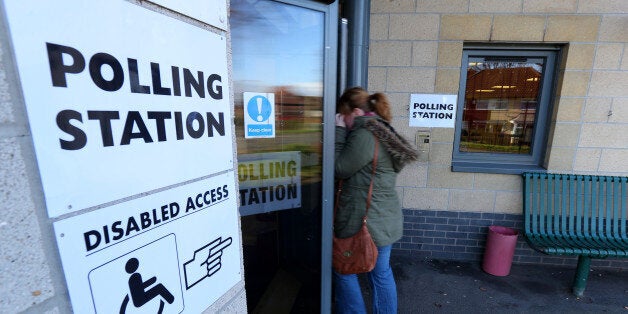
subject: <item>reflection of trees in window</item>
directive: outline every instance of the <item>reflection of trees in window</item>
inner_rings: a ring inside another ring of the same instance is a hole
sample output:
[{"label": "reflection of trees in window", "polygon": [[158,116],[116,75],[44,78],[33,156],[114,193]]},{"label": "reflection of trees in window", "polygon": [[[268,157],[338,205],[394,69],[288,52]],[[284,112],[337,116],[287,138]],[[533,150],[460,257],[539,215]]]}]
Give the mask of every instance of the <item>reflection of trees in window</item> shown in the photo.
[{"label": "reflection of trees in window", "polygon": [[[322,169],[322,138],[323,100],[322,96],[301,94],[295,86],[264,86],[263,88],[257,87],[245,87],[244,90],[266,90],[275,95],[275,118],[276,136],[272,138],[263,138],[251,140],[244,139],[244,109],[241,91],[235,93],[235,116],[234,120],[238,142],[238,154],[245,154],[284,151],[301,151],[302,165],[301,173],[303,182],[310,180],[320,180]],[[246,86],[246,84],[238,81],[239,86]]]},{"label": "reflection of trees in window", "polygon": [[[310,179],[320,181],[322,169],[323,107],[323,69],[325,55],[324,36],[325,14],[321,12],[276,1],[260,1],[232,0],[230,10],[233,62],[234,101],[235,105],[234,119],[238,154],[247,154],[268,152],[297,151],[301,152],[302,164],[302,183]],[[243,92],[273,93],[275,101],[275,138],[266,138],[244,139],[244,115]]]},{"label": "reflection of trees in window", "polygon": [[462,57],[463,63],[459,90],[457,120],[452,163],[452,171],[503,173],[519,174],[525,171],[542,170],[547,145],[549,117],[551,113],[557,62],[562,46],[556,45],[503,45],[497,44],[485,45],[465,44]]},{"label": "reflection of trees in window", "polygon": [[525,58],[510,58],[469,58],[467,73],[463,115],[463,123],[459,151],[464,152],[481,152],[523,154],[529,154],[535,118],[537,101],[539,94],[539,85],[543,67],[542,59],[529,60]]}]

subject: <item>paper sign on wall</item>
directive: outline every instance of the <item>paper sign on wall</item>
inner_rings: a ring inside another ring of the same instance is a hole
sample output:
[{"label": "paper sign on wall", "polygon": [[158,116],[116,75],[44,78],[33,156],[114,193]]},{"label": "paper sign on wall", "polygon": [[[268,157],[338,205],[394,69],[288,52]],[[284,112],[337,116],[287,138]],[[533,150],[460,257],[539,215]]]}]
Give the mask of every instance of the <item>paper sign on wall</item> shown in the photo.
[{"label": "paper sign on wall", "polygon": [[409,109],[409,126],[414,127],[437,127],[452,128],[455,126],[455,122],[457,106],[457,95],[415,94],[411,94]]}]

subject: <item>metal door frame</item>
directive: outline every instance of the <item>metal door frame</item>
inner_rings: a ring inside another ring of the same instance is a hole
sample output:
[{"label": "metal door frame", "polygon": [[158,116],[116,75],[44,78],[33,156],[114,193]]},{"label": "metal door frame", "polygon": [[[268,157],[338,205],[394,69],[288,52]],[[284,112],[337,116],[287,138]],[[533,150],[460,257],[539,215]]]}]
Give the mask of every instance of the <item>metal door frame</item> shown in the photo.
[{"label": "metal door frame", "polygon": [[322,144],[322,176],[321,180],[322,188],[321,206],[322,210],[321,229],[321,278],[320,303],[321,313],[331,313],[332,287],[331,264],[333,221],[334,183],[334,152],[335,130],[335,110],[337,94],[338,37],[338,25],[339,21],[338,14],[338,1],[330,1],[324,2],[308,0],[271,0],[276,2],[305,8],[324,13],[324,41],[323,68],[323,124],[322,129],[323,133]]},{"label": "metal door frame", "polygon": [[334,171],[335,111],[337,95],[338,33],[338,27],[339,21],[337,0],[330,4],[303,0],[276,0],[276,1],[299,6],[322,12],[325,14],[324,46],[323,101],[323,148],[322,197],[321,202],[322,214],[321,225],[321,298],[320,302],[321,308],[321,313],[331,313],[332,287],[332,275],[331,271],[334,191]]}]

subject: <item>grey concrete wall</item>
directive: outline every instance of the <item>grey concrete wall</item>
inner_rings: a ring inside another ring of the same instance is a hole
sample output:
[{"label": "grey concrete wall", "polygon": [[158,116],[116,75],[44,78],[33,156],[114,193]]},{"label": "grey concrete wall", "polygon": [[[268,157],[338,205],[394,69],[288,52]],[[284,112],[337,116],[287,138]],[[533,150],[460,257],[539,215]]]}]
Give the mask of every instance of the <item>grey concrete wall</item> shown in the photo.
[{"label": "grey concrete wall", "polygon": [[15,313],[25,311],[35,313],[70,313],[70,306],[60,261],[57,251],[51,222],[47,216],[33,145],[21,91],[4,18],[0,35],[0,154],[0,192],[2,199],[0,210],[3,214],[0,223],[0,288],[0,313]]},{"label": "grey concrete wall", "polygon": [[[48,217],[28,120],[13,55],[2,2],[0,2],[0,10],[3,17],[0,26],[0,211],[0,313],[72,313],[71,306],[52,226],[54,220]],[[244,280],[242,276],[242,280],[205,311],[209,313],[224,312],[235,313],[246,313],[246,296],[244,290]],[[229,41],[229,33],[207,25],[182,15],[149,3],[137,0],[133,3],[227,37]],[[232,141],[235,161],[235,137]],[[229,91],[233,92],[232,84],[229,80]],[[231,64],[231,56],[229,52],[227,60]],[[242,260],[240,262],[241,274],[243,274]],[[230,109],[233,116],[233,101]],[[230,52],[230,40],[227,47]]]}]

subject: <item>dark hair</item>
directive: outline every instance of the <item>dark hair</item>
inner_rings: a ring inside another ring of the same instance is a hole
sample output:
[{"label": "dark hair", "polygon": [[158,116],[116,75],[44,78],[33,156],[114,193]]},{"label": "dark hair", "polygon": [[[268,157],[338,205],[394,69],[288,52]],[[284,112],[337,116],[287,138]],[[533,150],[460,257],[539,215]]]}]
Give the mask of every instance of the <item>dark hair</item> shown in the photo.
[{"label": "dark hair", "polygon": [[353,87],[345,90],[339,99],[337,106],[337,112],[343,114],[350,114],[355,108],[359,108],[367,112],[374,112],[389,123],[392,119],[390,104],[385,94],[381,93],[375,93],[371,95],[364,89],[361,87]]}]

